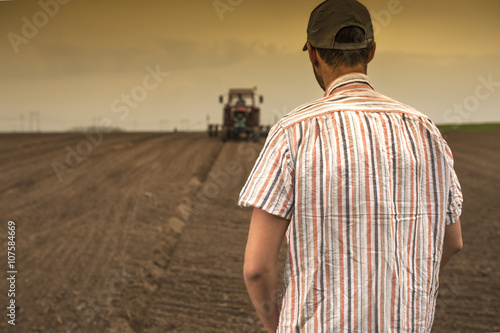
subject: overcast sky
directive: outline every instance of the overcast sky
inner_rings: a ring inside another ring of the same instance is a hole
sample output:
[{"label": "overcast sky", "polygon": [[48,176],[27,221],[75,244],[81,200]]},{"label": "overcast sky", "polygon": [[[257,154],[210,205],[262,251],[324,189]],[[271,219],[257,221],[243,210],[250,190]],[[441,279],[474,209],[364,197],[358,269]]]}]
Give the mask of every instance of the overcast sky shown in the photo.
[{"label": "overcast sky", "polygon": [[[264,96],[262,123],[269,124],[301,104],[322,97],[323,92],[316,83],[306,53],[301,51],[306,38],[306,30],[309,14],[321,1],[209,0],[174,1],[165,0],[121,1],[85,0],[49,0],[33,1],[0,1],[0,86],[1,90],[0,131],[29,130],[29,113],[35,111],[39,113],[42,131],[66,130],[76,126],[89,126],[101,119],[126,130],[205,129],[208,120],[214,123],[221,122],[222,112],[217,97],[231,88],[258,87],[258,92]],[[436,123],[485,122],[500,121],[500,1],[496,0],[364,0],[376,26],[377,54],[367,70],[376,90],[410,105],[431,117]]]}]

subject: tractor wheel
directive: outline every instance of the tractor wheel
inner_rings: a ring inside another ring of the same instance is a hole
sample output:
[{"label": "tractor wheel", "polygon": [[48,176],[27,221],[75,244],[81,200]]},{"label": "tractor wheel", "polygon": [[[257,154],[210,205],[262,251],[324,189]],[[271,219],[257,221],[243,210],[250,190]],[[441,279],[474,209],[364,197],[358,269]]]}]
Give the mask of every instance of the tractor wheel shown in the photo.
[{"label": "tractor wheel", "polygon": [[227,128],[228,127],[223,127],[221,131],[222,135],[222,141],[225,142],[228,140],[229,136],[229,132]]},{"label": "tractor wheel", "polygon": [[255,143],[256,142],[259,140],[260,135],[260,131],[259,127],[254,127],[253,132],[252,139]]}]

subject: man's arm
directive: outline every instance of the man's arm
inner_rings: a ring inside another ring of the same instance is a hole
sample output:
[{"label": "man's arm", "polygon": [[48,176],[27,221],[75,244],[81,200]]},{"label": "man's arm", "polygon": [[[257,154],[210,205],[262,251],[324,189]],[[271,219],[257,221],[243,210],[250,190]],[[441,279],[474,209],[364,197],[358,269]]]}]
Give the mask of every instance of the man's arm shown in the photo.
[{"label": "man's arm", "polygon": [[254,208],[250,226],[245,254],[244,267],[244,278],[250,298],[267,332],[276,332],[279,319],[279,311],[277,303],[277,266],[280,247],[290,221],[268,213],[258,208]]},{"label": "man's arm", "polygon": [[441,260],[440,269],[443,269],[446,264],[448,263],[452,256],[459,252],[463,248],[463,243],[461,229],[460,220],[459,220],[453,224],[447,225],[445,229],[444,241],[443,248],[442,258]]}]

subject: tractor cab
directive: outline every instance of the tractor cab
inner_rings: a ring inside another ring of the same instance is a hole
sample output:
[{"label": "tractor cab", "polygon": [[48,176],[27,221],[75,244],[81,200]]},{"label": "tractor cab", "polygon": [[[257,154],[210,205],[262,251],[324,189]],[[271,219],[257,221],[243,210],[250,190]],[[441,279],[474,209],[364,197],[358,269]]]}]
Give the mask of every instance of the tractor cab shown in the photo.
[{"label": "tractor cab", "polygon": [[246,126],[246,120],[250,111],[251,113],[251,106],[253,102],[248,94],[245,99],[243,94],[239,94],[236,96],[231,96],[233,101],[229,101],[234,109],[232,119],[236,127],[242,127]]},{"label": "tractor cab", "polygon": [[[222,137],[223,140],[239,138],[243,135],[248,139],[258,140],[260,133],[259,123],[260,119],[260,108],[256,107],[255,94],[255,88],[253,89],[230,89],[228,95],[227,102],[224,107],[223,114]],[[224,101],[222,94],[219,99],[222,104]],[[264,101],[261,95],[258,102],[262,103]]]}]

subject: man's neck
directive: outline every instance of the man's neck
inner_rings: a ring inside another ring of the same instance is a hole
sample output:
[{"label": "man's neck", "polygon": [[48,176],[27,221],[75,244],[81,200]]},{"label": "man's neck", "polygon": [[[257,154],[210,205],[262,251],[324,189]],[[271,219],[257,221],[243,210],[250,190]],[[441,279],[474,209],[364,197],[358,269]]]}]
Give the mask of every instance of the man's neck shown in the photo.
[{"label": "man's neck", "polygon": [[366,72],[362,65],[358,65],[358,66],[347,68],[341,68],[337,69],[330,74],[325,76],[323,80],[323,81],[325,88],[325,92],[331,84],[333,82],[343,75],[354,73],[366,74]]}]

